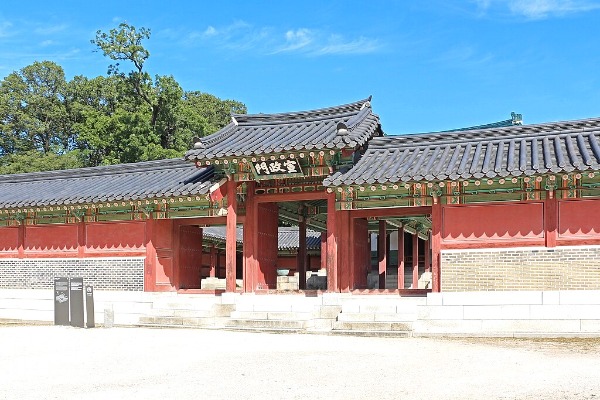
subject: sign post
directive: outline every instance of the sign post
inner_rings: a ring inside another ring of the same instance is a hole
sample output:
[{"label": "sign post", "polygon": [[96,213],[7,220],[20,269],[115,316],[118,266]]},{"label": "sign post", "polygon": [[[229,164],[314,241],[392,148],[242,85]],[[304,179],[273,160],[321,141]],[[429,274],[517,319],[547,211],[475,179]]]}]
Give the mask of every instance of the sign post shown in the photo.
[{"label": "sign post", "polygon": [[70,300],[71,322],[71,326],[84,328],[84,319],[83,296],[83,278],[79,277],[70,279]]},{"label": "sign post", "polygon": [[86,302],[85,300],[86,308],[86,316],[87,314],[86,327],[91,328],[95,327],[94,303],[93,292],[93,287],[88,284],[85,288],[85,294]]},{"label": "sign post", "polygon": [[70,324],[69,313],[69,279],[66,277],[54,277],[54,325],[64,325],[68,326]]}]

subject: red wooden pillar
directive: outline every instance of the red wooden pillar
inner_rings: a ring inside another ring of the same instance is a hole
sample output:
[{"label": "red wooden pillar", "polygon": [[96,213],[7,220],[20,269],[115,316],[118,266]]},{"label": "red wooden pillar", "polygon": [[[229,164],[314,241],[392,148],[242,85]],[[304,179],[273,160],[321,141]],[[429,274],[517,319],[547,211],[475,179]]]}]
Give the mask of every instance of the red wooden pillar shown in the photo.
[{"label": "red wooden pillar", "polygon": [[404,276],[405,265],[404,242],[404,227],[400,227],[397,232],[398,236],[397,242],[398,250],[398,289],[404,289],[405,285]]},{"label": "red wooden pillar", "polygon": [[431,257],[430,246],[431,240],[428,236],[428,238],[424,243],[424,268],[426,272],[431,272]]},{"label": "red wooden pillar", "polygon": [[419,263],[418,249],[419,245],[419,238],[417,233],[415,233],[412,238],[412,270],[413,274],[412,275],[412,289],[418,289],[418,285],[419,273],[418,269]]},{"label": "red wooden pillar", "polygon": [[545,238],[545,247],[556,247],[557,235],[557,223],[558,217],[557,213],[558,209],[557,204],[556,193],[552,190],[547,191],[547,195],[544,204],[544,216]]},{"label": "red wooden pillar", "polygon": [[82,220],[77,224],[78,230],[78,238],[77,236],[78,244],[78,257],[80,258],[84,257],[85,253],[86,243],[86,226],[82,216]]},{"label": "red wooden pillar", "polygon": [[236,289],[236,239],[237,217],[237,196],[236,183],[231,177],[227,182],[227,203],[226,238],[226,292],[234,292]]},{"label": "red wooden pillar", "polygon": [[23,258],[25,257],[25,242],[26,226],[25,221],[21,221],[20,225],[18,227],[18,242],[17,246],[18,258],[22,259]]},{"label": "red wooden pillar", "polygon": [[244,224],[243,239],[243,253],[244,261],[243,265],[244,277],[244,292],[254,292],[256,285],[255,281],[257,265],[257,251],[255,238],[257,237],[258,221],[258,204],[255,199],[255,182],[247,182],[246,211],[246,218]]},{"label": "red wooden pillar", "polygon": [[432,212],[432,223],[431,246],[432,279],[432,292],[441,292],[441,241],[442,219],[442,207],[439,199],[436,195],[433,199]]},{"label": "red wooden pillar", "polygon": [[352,229],[351,227],[350,220],[351,220],[349,211],[337,211],[337,231],[338,257],[338,283],[340,291],[347,292],[350,290],[351,269],[353,265],[351,261],[352,258],[351,253],[352,248],[351,243],[351,237],[350,233]]},{"label": "red wooden pillar", "polygon": [[299,212],[299,244],[297,261],[298,265],[299,279],[299,289],[302,290],[306,289],[306,275],[307,269],[306,262],[307,250],[306,223],[306,219],[304,215],[304,206],[301,206]]},{"label": "red wooden pillar", "polygon": [[387,256],[387,249],[386,220],[379,220],[378,244],[379,280],[379,289],[385,289],[386,285],[386,278]]},{"label": "red wooden pillar", "polygon": [[327,292],[339,292],[337,278],[338,269],[337,244],[337,217],[335,193],[333,192],[327,194],[327,270]]},{"label": "red wooden pillar", "polygon": [[145,268],[144,287],[144,291],[155,291],[156,262],[157,256],[155,247],[153,241],[154,230],[154,226],[155,222],[151,214],[145,223],[146,227],[146,234],[145,243],[146,251]]},{"label": "red wooden pillar", "polygon": [[213,243],[210,247],[210,261],[209,277],[216,277],[217,260],[217,256],[218,257],[216,248],[214,244]]},{"label": "red wooden pillar", "polygon": [[321,250],[320,265],[320,269],[326,269],[327,263],[327,232],[322,232],[320,238],[321,236]]}]

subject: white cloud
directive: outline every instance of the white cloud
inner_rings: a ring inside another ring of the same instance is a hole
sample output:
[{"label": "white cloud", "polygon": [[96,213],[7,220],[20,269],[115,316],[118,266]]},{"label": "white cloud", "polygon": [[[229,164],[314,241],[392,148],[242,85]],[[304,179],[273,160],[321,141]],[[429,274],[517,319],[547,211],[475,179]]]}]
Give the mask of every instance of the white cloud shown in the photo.
[{"label": "white cloud", "polygon": [[351,54],[363,54],[375,52],[382,47],[378,40],[364,37],[348,38],[340,34],[326,32],[321,30],[302,27],[279,32],[273,27],[256,27],[243,21],[237,21],[230,25],[222,27],[208,26],[203,32],[194,32],[188,35],[188,41],[192,42],[203,41],[212,41],[224,48],[240,51],[253,51],[264,54],[301,54],[309,56],[317,56]]},{"label": "white cloud", "polygon": [[1,22],[0,23],[0,38],[12,36],[14,33],[12,29],[13,24],[11,22],[7,21],[3,21]]},{"label": "white cloud", "polygon": [[588,2],[589,1],[561,0],[511,0],[508,5],[509,8],[512,13],[524,16],[531,19],[536,19],[545,18],[551,16],[559,16],[574,13],[585,12],[600,8],[600,4]]},{"label": "white cloud", "polygon": [[528,19],[540,19],[552,17],[559,17],[575,13],[588,12],[593,10],[600,9],[600,3],[596,0],[473,0],[481,14],[487,13],[497,9],[503,9],[513,15],[524,17]]},{"label": "white cloud", "polygon": [[40,43],[40,46],[45,47],[53,45],[55,42],[51,40],[45,40]]},{"label": "white cloud", "polygon": [[66,24],[59,24],[61,25],[43,26],[39,27],[34,30],[35,34],[45,35],[49,35],[64,31],[68,28]]}]

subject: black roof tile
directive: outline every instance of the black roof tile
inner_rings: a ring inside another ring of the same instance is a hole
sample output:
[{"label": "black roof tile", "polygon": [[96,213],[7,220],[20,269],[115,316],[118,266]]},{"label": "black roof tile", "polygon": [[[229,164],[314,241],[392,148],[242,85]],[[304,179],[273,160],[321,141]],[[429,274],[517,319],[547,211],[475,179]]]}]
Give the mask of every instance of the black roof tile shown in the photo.
[{"label": "black roof tile", "polygon": [[367,151],[353,168],[345,172],[338,172],[324,180],[326,186],[357,184],[391,183],[426,180],[488,178],[550,173],[560,173],[600,169],[600,117],[583,120],[469,130],[375,138],[369,142]]},{"label": "black roof tile", "polygon": [[68,170],[51,171],[0,176],[0,208],[32,207],[89,203],[96,203],[108,201],[126,201],[158,197],[169,197],[183,195],[196,195],[208,193],[213,173],[213,167],[197,169],[193,164],[182,159],[163,160]]},{"label": "black roof tile", "polygon": [[[316,110],[277,114],[233,115],[231,123],[219,131],[201,139],[201,148],[195,148],[188,151],[184,157],[189,160],[215,159],[223,157],[248,156],[288,151],[352,148],[363,144],[372,137],[381,132],[379,117],[372,113],[369,98],[354,103]],[[347,134],[338,134],[338,124],[344,124],[347,130]]]}]

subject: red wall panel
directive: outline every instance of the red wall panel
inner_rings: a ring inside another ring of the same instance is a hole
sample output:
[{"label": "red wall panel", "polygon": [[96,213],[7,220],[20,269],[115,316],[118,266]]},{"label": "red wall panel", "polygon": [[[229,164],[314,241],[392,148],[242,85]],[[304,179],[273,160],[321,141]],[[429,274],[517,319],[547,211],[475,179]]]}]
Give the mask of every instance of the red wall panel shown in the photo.
[{"label": "red wall panel", "polygon": [[472,243],[480,242],[486,245],[491,243],[512,242],[526,243],[531,242],[537,243],[544,238],[544,210],[543,203],[517,203],[474,205],[443,206],[442,215],[443,224],[442,229],[442,244]]},{"label": "red wall panel", "polygon": [[202,252],[202,229],[196,226],[180,226],[179,255],[178,264],[179,270],[180,288],[200,288],[201,278]]},{"label": "red wall panel", "polygon": [[78,229],[77,225],[42,225],[38,226],[26,226],[25,231],[25,240],[24,247],[26,252],[76,252],[78,247]]},{"label": "red wall panel", "polygon": [[257,253],[258,268],[257,273],[256,280],[258,288],[276,288],[276,269],[278,254],[278,205],[275,203],[263,203],[258,205],[258,230]]},{"label": "red wall panel", "polygon": [[109,251],[136,250],[144,249],[145,237],[145,221],[134,222],[117,222],[95,223],[87,224],[86,231],[86,243],[88,252]]},{"label": "red wall panel", "polygon": [[600,239],[600,200],[593,199],[587,200],[571,200],[559,201],[559,215],[558,230],[559,238],[595,238]]},{"label": "red wall panel", "polygon": [[18,250],[18,245],[19,227],[2,227],[0,230],[0,253],[16,253]]}]

